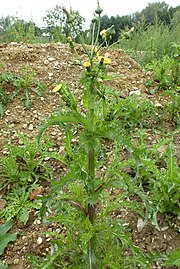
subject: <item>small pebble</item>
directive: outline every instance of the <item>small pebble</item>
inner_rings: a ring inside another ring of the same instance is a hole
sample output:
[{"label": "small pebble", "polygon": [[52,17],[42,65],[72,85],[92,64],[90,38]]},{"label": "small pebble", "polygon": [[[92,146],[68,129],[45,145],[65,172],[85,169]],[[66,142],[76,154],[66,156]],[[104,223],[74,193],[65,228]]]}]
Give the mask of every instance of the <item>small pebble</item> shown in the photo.
[{"label": "small pebble", "polygon": [[37,242],[38,246],[39,245],[43,242],[43,239],[40,237],[38,237]]},{"label": "small pebble", "polygon": [[34,127],[33,128],[33,124],[30,124],[28,129],[32,131]]}]

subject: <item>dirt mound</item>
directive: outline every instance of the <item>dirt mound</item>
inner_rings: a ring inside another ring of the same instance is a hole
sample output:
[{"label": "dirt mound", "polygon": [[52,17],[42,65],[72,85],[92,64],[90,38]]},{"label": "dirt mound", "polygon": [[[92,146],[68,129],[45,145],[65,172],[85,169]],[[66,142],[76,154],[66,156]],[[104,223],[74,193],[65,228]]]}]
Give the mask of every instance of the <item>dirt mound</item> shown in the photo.
[{"label": "dirt mound", "polygon": [[[57,95],[52,94],[53,87],[59,82],[68,82],[72,90],[78,94],[78,82],[83,66],[72,63],[78,60],[83,61],[88,59],[86,59],[82,49],[79,45],[76,48],[76,53],[74,54],[68,46],[63,44],[26,44],[11,43],[9,44],[0,44],[0,62],[5,64],[4,70],[0,72],[14,72],[23,76],[23,71],[26,64],[34,73],[34,79],[44,82],[47,87],[47,90],[45,96],[40,98],[32,94],[32,98],[33,106],[29,111],[24,108],[22,97],[16,98],[13,102],[9,104],[6,112],[6,116],[0,120],[0,148],[7,143],[10,137],[12,142],[17,132],[21,132],[28,133],[29,137],[34,137],[36,134],[36,128],[47,116],[51,114],[57,104],[59,99]],[[113,62],[108,67],[109,73],[120,76],[119,78],[111,81],[109,85],[119,91],[119,95],[124,98],[128,96],[131,91],[138,90],[145,92],[144,82],[146,81],[147,77],[145,73],[136,62],[121,50],[109,50],[108,52]]]},{"label": "dirt mound", "polygon": [[[73,54],[68,46],[63,44],[22,44],[13,43],[9,44],[0,44],[0,62],[4,62],[6,66],[5,70],[19,72],[21,75],[25,65],[29,65],[35,73],[35,77],[45,82],[50,87],[58,81],[61,81],[70,83],[74,83],[78,81],[80,72],[82,71],[82,66],[78,65],[72,65],[73,60],[77,59],[81,60],[85,59],[83,51],[79,44],[76,48],[76,54]],[[137,63],[121,50],[109,50],[108,52],[112,60],[112,63],[108,71],[116,74],[124,76],[112,83],[112,87],[117,87],[121,91],[130,91],[138,88],[140,90],[145,90],[143,85],[146,79],[146,75],[145,74]]]}]

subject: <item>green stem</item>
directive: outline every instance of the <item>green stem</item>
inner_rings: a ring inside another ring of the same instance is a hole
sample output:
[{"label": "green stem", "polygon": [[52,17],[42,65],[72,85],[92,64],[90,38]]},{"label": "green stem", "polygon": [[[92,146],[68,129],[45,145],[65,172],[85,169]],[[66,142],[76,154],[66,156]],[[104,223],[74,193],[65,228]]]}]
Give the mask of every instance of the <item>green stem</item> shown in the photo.
[{"label": "green stem", "polygon": [[110,45],[109,46],[108,48],[110,48],[114,46],[120,42],[125,39],[124,36],[123,38],[119,38],[117,41]]},{"label": "green stem", "polygon": [[[89,150],[88,155],[88,159],[89,177],[89,181],[90,179],[89,186],[89,193],[90,197],[93,197],[95,193],[94,181],[95,175],[95,160],[94,147],[92,146]],[[92,204],[88,203],[88,216],[91,223],[93,226],[95,215],[95,205],[90,205]],[[92,247],[93,243],[93,236],[89,241],[89,268],[92,269],[93,269],[93,265],[92,258],[93,251]]]},{"label": "green stem", "polygon": [[90,239],[89,242],[89,268],[92,269],[93,269],[92,255],[92,239]]},{"label": "green stem", "polygon": [[[92,37],[91,44],[93,47],[94,41],[95,28],[96,24],[94,22],[92,32]],[[91,56],[93,56],[93,51],[91,51]]]},{"label": "green stem", "polygon": [[94,50],[98,42],[98,38],[100,33],[100,15],[99,17],[98,24],[98,28],[96,38],[94,44]]},{"label": "green stem", "polygon": [[[94,182],[95,178],[95,155],[94,142],[93,140],[89,146],[88,155],[88,178],[89,182],[88,186],[89,190],[89,194],[90,200],[94,200],[92,198],[94,197],[95,193],[95,186]],[[92,135],[93,137],[94,128],[94,94],[93,92],[94,86],[93,82],[90,88],[91,92],[91,95],[93,106],[91,109],[90,107],[90,115],[91,129]],[[94,224],[95,212],[95,205],[90,203],[88,203],[88,216],[90,221],[92,225]],[[92,252],[93,254],[93,236],[89,241],[89,268],[92,269],[93,269]]]}]

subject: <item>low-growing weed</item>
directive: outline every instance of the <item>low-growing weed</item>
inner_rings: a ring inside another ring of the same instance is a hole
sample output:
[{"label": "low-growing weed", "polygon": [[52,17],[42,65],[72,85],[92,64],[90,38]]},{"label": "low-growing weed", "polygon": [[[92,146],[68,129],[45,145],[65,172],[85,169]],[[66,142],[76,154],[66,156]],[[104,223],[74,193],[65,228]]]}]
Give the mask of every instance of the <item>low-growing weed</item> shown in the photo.
[{"label": "low-growing weed", "polygon": [[[43,161],[47,157],[50,159],[51,152],[48,152],[48,148],[51,143],[46,139],[43,147],[39,148],[36,140],[31,141],[25,136],[21,134],[19,136],[23,144],[24,145],[19,146],[11,144],[7,146],[8,156],[0,156],[0,177],[1,175],[0,189],[4,196],[3,198],[6,199],[7,204],[4,209],[0,213],[0,218],[4,218],[7,221],[15,217],[22,221],[26,223],[29,217],[29,212],[31,208],[40,209],[42,204],[34,198],[31,197],[32,192],[36,189],[43,184],[43,180],[46,182],[52,178],[53,170]],[[52,158],[56,158],[56,154],[52,154]]]},{"label": "low-growing weed", "polygon": [[167,148],[165,156],[166,156],[166,166],[167,167],[158,169],[155,174],[155,179],[151,178],[150,181],[151,188],[150,189],[150,198],[154,205],[157,209],[157,211],[164,213],[164,212],[170,214],[179,215],[180,213],[180,169],[179,169],[175,155],[174,147],[172,142],[170,140],[170,142]]},{"label": "low-growing weed", "polygon": [[11,102],[11,98],[10,96],[6,94],[1,85],[0,86],[0,115],[3,116],[5,112],[6,108],[6,106],[9,105],[7,104]]},{"label": "low-growing weed", "polygon": [[35,183],[31,184],[32,185],[28,187],[28,182],[24,182],[26,183],[22,186],[18,186],[20,185],[18,183],[14,184],[13,188],[10,189],[6,195],[6,200],[7,204],[3,210],[1,210],[0,215],[0,219],[2,218],[6,220],[4,221],[9,221],[11,220],[15,217],[19,220],[26,224],[29,218],[29,213],[32,208],[37,209],[37,210],[41,208],[41,201],[39,200],[30,200],[30,196],[33,190],[37,189],[39,185]]},{"label": "low-growing weed", "polygon": [[[129,157],[120,163],[116,164],[119,170],[119,176],[116,173],[116,178],[120,176],[122,177],[121,182],[123,189],[127,190],[128,196],[136,194],[141,198],[145,206],[145,215],[141,216],[144,218],[144,226],[149,219],[155,227],[159,229],[157,221],[157,213],[159,212],[174,215],[179,215],[179,202],[180,196],[179,192],[180,186],[179,182],[180,176],[180,170],[177,164],[173,143],[167,139],[162,140],[150,146],[147,144],[145,132],[141,130],[134,136],[135,141],[126,145],[126,147]],[[160,148],[163,148],[164,153],[161,152]],[[114,163],[114,172],[116,171]],[[168,150],[165,150],[166,146]]]},{"label": "low-growing weed", "polygon": [[12,101],[16,96],[23,92],[24,96],[24,102],[26,109],[30,109],[32,105],[30,91],[32,91],[38,95],[38,96],[42,96],[45,91],[46,88],[44,84],[37,80],[33,79],[34,73],[30,70],[28,66],[24,67],[23,77],[18,74],[11,72],[6,72],[1,74],[0,77],[0,103],[2,107],[2,111],[1,113],[2,115],[8,103]]},{"label": "low-growing weed", "polygon": [[47,179],[51,177],[51,171],[52,171],[49,167],[45,165],[43,161],[45,157],[48,153],[48,149],[44,146],[43,149],[38,148],[37,142],[35,139],[31,141],[25,136],[19,133],[19,137],[24,145],[19,146],[10,144],[11,145],[7,145],[8,156],[0,156],[0,163],[1,169],[0,174],[2,179],[0,185],[1,190],[8,186],[13,186],[14,183],[17,183],[22,186],[25,182],[29,182],[31,184],[36,181],[36,182],[42,179]]},{"label": "low-growing weed", "polygon": [[13,100],[16,95],[16,93],[12,94],[11,92],[8,92],[7,88],[7,84],[13,84],[13,82],[17,79],[17,75],[13,73],[9,72],[5,73],[2,73],[0,76],[0,115],[3,116],[7,106]]},{"label": "low-growing weed", "polygon": [[148,80],[146,84],[146,85],[150,85],[151,84],[151,86],[155,85],[157,89],[165,89],[163,90],[172,89],[176,89],[176,85],[180,85],[179,73],[180,71],[179,62],[175,59],[173,58],[168,56],[164,56],[162,59],[158,60],[154,60],[150,63],[146,65],[146,70],[151,71],[153,71],[153,76],[151,80],[151,83]]},{"label": "low-growing weed", "polygon": [[164,107],[163,114],[162,116],[164,120],[168,120],[173,126],[178,128],[180,124],[180,97],[179,92],[180,94],[180,89],[178,86],[176,91],[168,91],[167,94],[169,94],[171,97],[171,101],[167,102]]},{"label": "low-growing weed", "polygon": [[33,79],[34,73],[30,70],[28,66],[25,66],[23,74],[23,76],[18,79],[14,82],[14,86],[18,89],[18,93],[19,91],[23,91],[24,93],[24,100],[26,109],[31,109],[29,108],[33,105],[32,104],[30,92],[31,90],[39,96],[42,96],[45,90],[45,85],[42,83],[38,81]]},{"label": "low-growing weed", "polygon": [[144,97],[136,96],[137,95],[134,95],[130,96],[125,99],[118,99],[118,103],[114,104],[113,107],[114,107],[107,116],[110,116],[115,118],[121,122],[123,127],[126,129],[127,128],[131,128],[129,129],[133,130],[138,127],[149,127],[147,126],[151,124],[151,121],[155,121],[155,115],[156,109],[152,103]]}]

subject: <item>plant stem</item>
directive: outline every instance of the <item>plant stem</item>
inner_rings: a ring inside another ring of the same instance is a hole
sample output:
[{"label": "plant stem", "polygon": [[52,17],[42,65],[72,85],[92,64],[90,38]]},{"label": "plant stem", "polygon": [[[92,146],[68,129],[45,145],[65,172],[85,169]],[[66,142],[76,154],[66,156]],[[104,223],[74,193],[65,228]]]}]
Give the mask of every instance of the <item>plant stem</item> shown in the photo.
[{"label": "plant stem", "polygon": [[90,239],[89,242],[89,268],[92,269],[93,269],[92,260],[92,239]]},{"label": "plant stem", "polygon": [[[88,165],[89,183],[89,196],[92,201],[95,194],[95,187],[94,183],[95,175],[95,156],[94,141],[91,141],[93,142],[89,145],[88,156]],[[88,203],[88,216],[91,223],[93,226],[95,215],[95,205],[91,203]],[[92,259],[93,249],[93,236],[89,241],[89,268],[92,269],[93,269],[93,263]],[[92,132],[93,134],[94,128],[94,108],[91,108],[90,111],[90,117]],[[92,84],[91,87],[91,94],[93,98],[93,92],[92,90],[94,86]],[[94,103],[94,100],[93,101]]]},{"label": "plant stem", "polygon": [[[89,148],[88,156],[88,160],[89,174],[90,182],[89,187],[90,185],[89,192],[89,193],[91,197],[95,194],[94,182],[95,168],[94,163],[95,159],[94,148],[93,146],[90,150]],[[88,207],[88,213],[89,219],[92,224],[94,223],[95,207],[93,204],[92,206],[89,202]]]},{"label": "plant stem", "polygon": [[[89,193],[92,198],[95,193],[94,182],[95,171],[95,168],[94,164],[95,160],[94,147],[92,146],[93,147],[89,149],[88,156],[88,164],[89,170],[90,186]],[[91,223],[92,224],[94,223],[95,211],[95,205],[88,203],[88,216]],[[93,268],[92,261],[92,249],[93,239],[92,237],[89,241],[89,268],[91,269]]]}]

